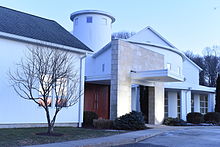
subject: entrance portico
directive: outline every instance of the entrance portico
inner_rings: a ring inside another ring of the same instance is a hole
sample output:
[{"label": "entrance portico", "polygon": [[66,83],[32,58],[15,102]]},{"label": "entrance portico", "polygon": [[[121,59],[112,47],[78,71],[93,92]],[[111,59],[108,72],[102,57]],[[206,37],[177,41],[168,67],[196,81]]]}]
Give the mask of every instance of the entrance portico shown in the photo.
[{"label": "entrance portico", "polygon": [[173,89],[165,88],[165,117],[169,117],[176,118],[176,117],[186,120],[186,117],[188,113],[193,112],[198,112],[204,114],[208,112],[213,112],[214,110],[214,103],[215,95],[212,89],[205,91],[199,91],[198,89],[196,90],[191,87],[192,88],[184,89]]},{"label": "entrance portico", "polygon": [[[134,87],[132,89],[133,84],[147,86],[148,88],[148,106],[147,104],[148,113],[147,117],[148,123],[155,124],[159,124],[163,122],[164,116],[164,82],[168,82],[183,81],[183,77],[180,76],[167,69],[164,69],[164,56],[160,54],[132,44],[122,41],[118,40],[113,42],[111,47],[112,51],[111,71],[112,75],[111,79],[110,98],[110,119],[112,119],[130,112],[130,111],[136,107],[136,111],[141,109],[136,106],[134,106],[133,101],[139,101],[141,97],[136,97],[135,95],[140,95]],[[136,100],[131,96],[135,96]],[[136,94],[133,93],[136,91]]]}]

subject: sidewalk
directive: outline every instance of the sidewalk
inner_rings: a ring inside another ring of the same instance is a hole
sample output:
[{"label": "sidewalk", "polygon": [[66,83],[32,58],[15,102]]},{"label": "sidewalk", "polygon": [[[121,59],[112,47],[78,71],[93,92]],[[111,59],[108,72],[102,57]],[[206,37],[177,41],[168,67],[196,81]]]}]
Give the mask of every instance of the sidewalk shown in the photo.
[{"label": "sidewalk", "polygon": [[63,142],[47,144],[39,145],[28,146],[31,147],[72,147],[100,147],[113,146],[120,145],[124,144],[135,143],[148,138],[158,135],[167,131],[169,131],[177,129],[176,127],[158,126],[150,125],[146,125],[148,126],[154,129],[150,129],[144,130],[131,132],[122,134],[105,137],[96,138],[80,140]]}]

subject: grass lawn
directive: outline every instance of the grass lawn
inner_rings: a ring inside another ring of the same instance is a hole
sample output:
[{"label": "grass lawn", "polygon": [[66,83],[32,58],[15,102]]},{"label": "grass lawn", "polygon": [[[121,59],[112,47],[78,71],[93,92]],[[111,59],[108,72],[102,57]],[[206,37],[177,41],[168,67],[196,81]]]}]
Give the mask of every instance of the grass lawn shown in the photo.
[{"label": "grass lawn", "polygon": [[55,133],[61,133],[65,135],[61,136],[58,136],[60,137],[54,136],[40,136],[35,134],[38,133],[46,132],[48,128],[30,128],[4,129],[0,129],[0,146],[6,147],[17,146],[32,145],[37,144],[41,144],[58,142],[74,140],[85,139],[99,137],[108,136],[118,134],[124,132],[114,131],[101,130],[89,129],[80,128],[64,127],[56,127],[54,130]]}]

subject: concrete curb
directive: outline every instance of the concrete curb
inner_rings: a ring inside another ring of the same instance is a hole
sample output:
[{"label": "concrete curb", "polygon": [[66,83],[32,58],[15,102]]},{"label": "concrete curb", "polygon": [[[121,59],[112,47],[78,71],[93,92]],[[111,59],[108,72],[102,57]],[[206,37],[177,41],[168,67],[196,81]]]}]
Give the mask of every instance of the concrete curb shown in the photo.
[{"label": "concrete curb", "polygon": [[150,129],[125,133],[111,136],[96,138],[80,140],[72,141],[62,142],[47,144],[38,145],[28,146],[31,147],[61,147],[59,146],[66,147],[104,147],[121,145],[135,143],[139,142],[148,138],[150,138],[161,134],[170,131],[178,129],[176,128],[158,128],[156,129]]}]

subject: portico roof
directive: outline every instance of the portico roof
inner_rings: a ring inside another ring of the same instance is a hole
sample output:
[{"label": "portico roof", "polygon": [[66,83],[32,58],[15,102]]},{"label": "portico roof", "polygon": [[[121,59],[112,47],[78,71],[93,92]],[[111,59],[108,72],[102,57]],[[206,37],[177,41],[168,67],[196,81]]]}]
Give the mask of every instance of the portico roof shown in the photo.
[{"label": "portico roof", "polygon": [[214,93],[216,89],[215,87],[210,87],[204,86],[197,84],[190,83],[188,82],[184,82],[180,84],[179,82],[177,83],[167,83],[163,86],[165,86],[165,88],[170,89],[189,90],[196,92],[201,92],[199,93],[204,92],[212,92]]},{"label": "portico roof", "polygon": [[161,70],[156,70],[140,71],[131,71],[131,76],[132,80],[146,81],[157,82],[180,82],[184,81],[184,77],[173,72],[167,69],[163,69]]}]

